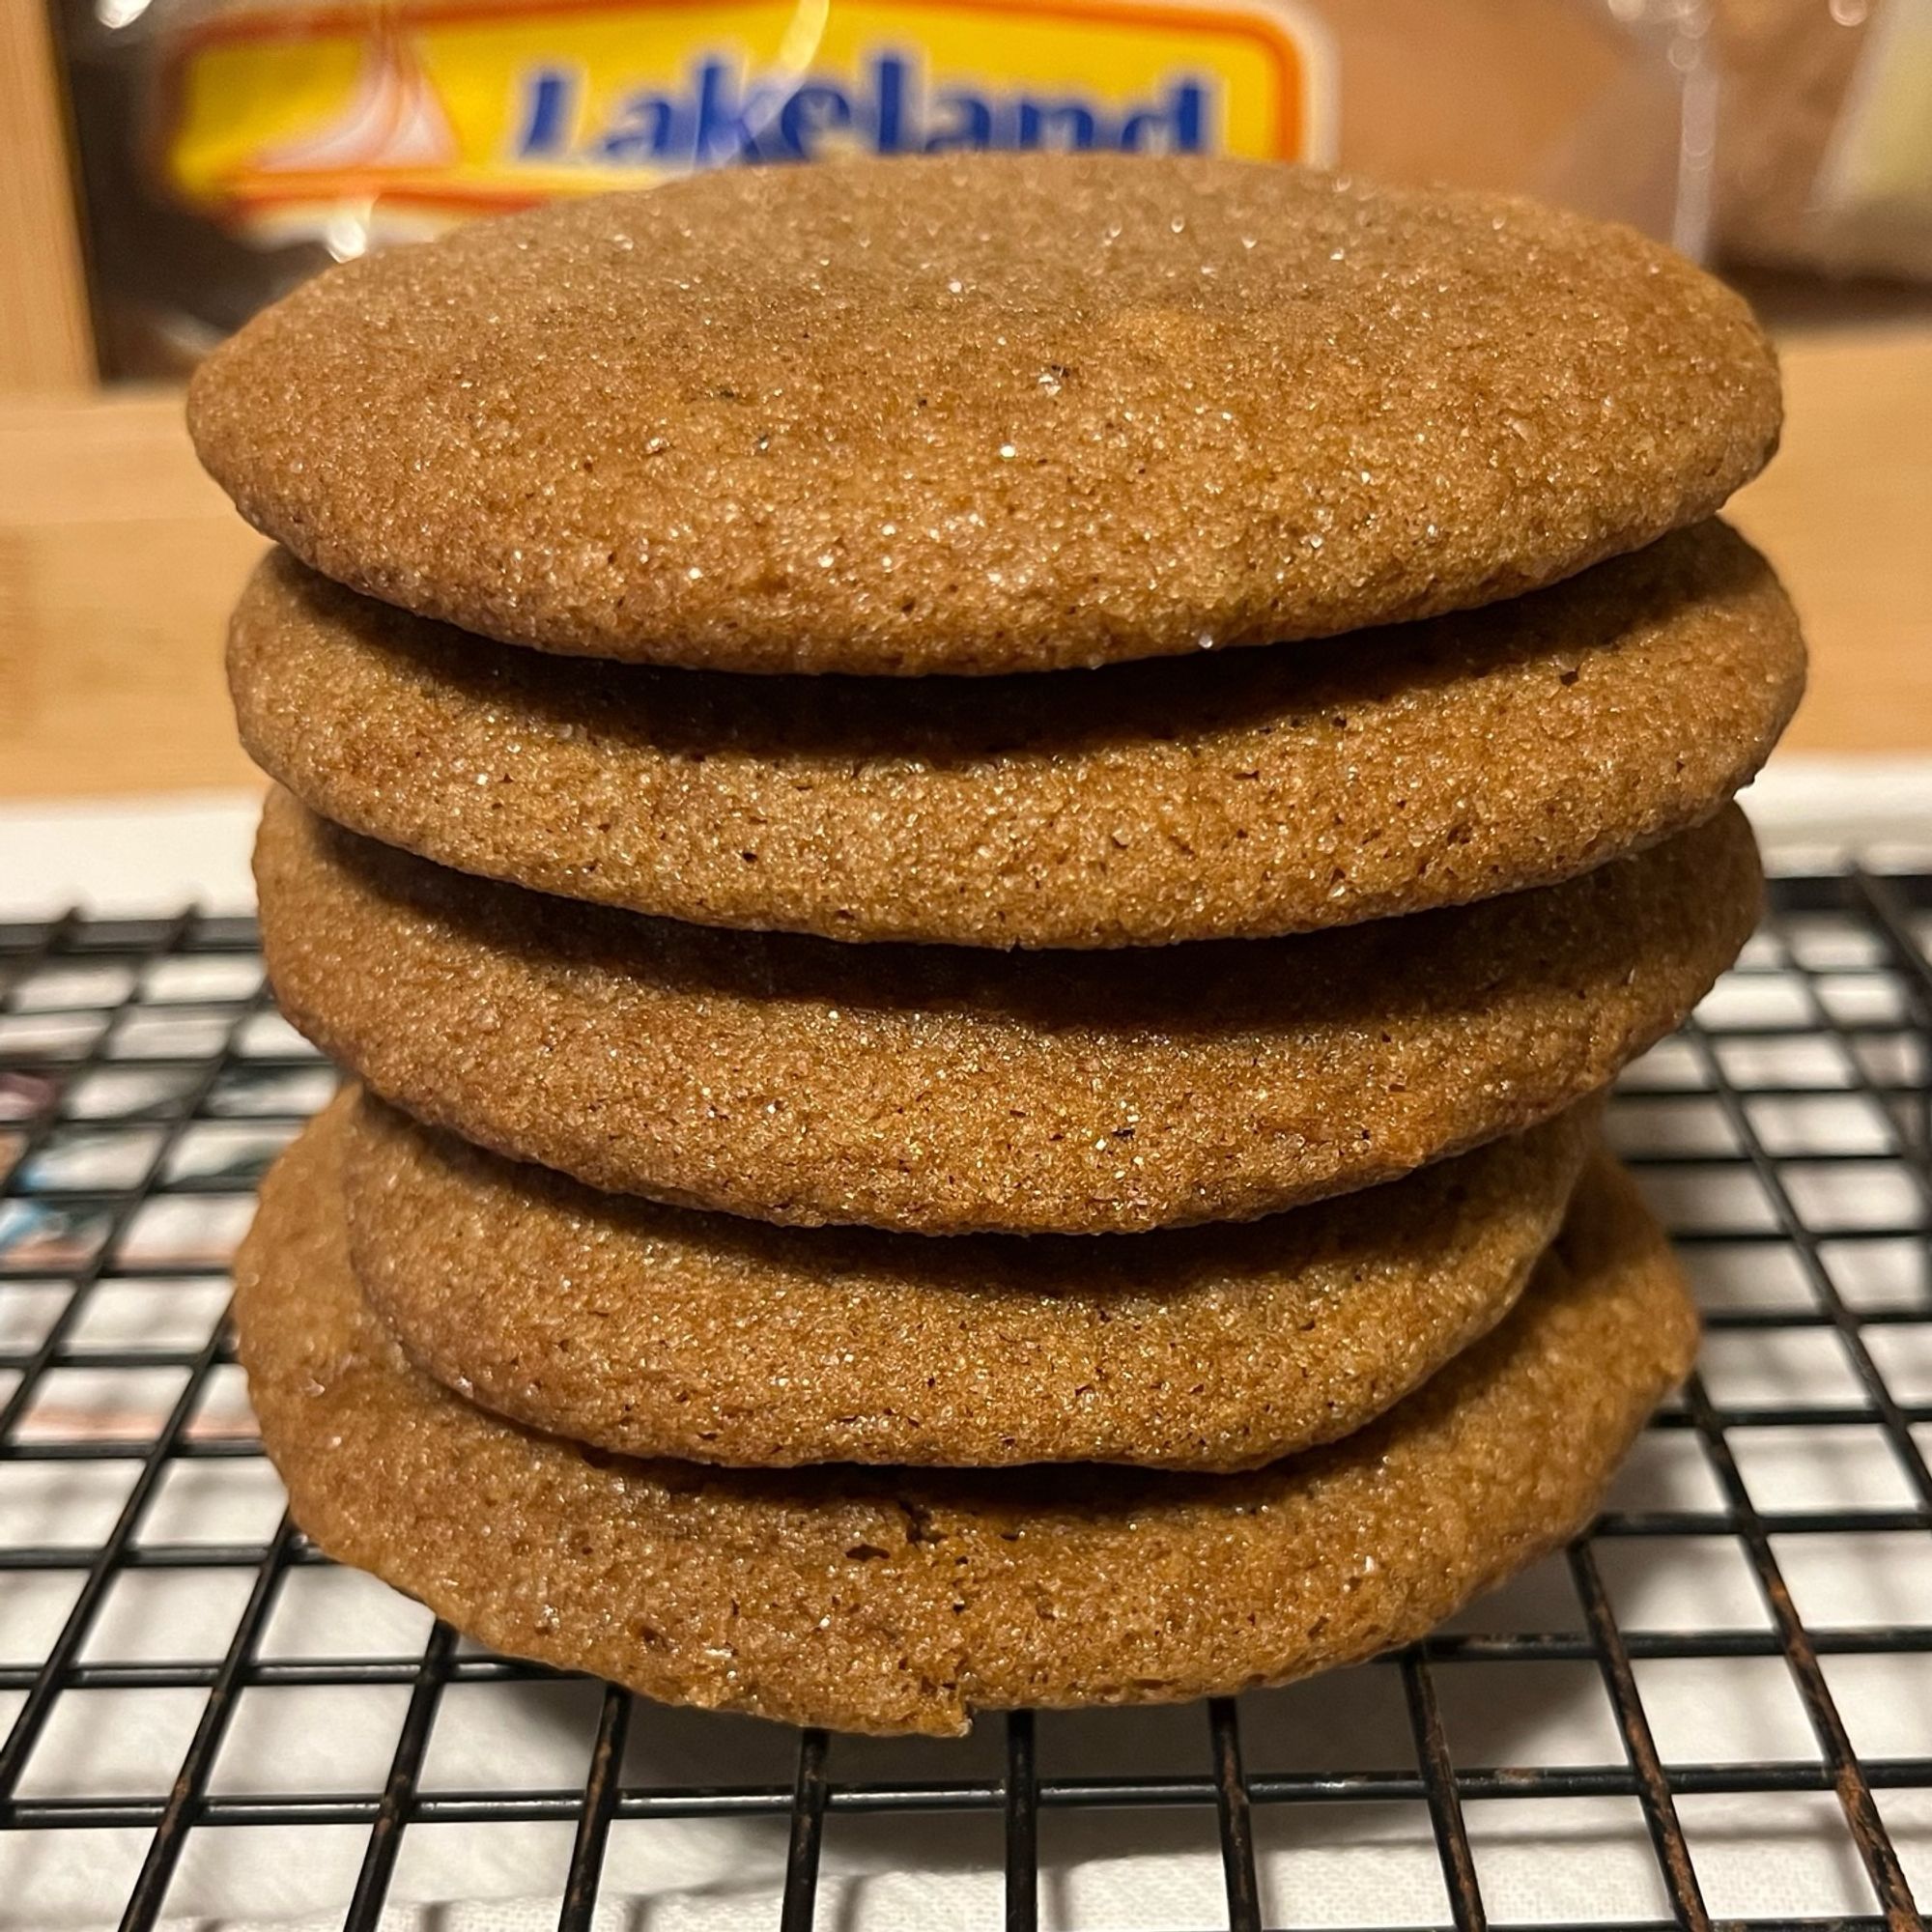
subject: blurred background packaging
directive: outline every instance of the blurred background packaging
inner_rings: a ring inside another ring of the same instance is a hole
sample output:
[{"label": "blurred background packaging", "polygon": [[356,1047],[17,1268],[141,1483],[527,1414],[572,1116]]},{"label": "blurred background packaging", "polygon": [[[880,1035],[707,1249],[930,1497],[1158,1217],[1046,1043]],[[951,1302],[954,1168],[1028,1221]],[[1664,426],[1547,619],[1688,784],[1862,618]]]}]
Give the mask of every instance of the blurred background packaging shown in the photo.
[{"label": "blurred background packaging", "polygon": [[294,0],[67,0],[60,21],[83,171],[104,362],[117,374],[171,370],[320,263],[474,214],[722,164],[824,159],[844,153],[1060,146],[1224,152],[1517,188],[1627,217],[1694,245],[1702,240],[1710,126],[1702,23],[1678,10],[1620,12],[1600,0],[1239,0],[1196,9],[1134,0],[1021,6],[1010,1],[728,0],[389,0],[324,7]]},{"label": "blurred background packaging", "polygon": [[1214,152],[1314,161],[1378,177],[1512,189],[1632,222],[1737,276],[1780,335],[1792,410],[1785,458],[1738,500],[1737,520],[1779,559],[1811,627],[1819,669],[1794,742],[1867,751],[1932,745],[1932,594],[1920,524],[1932,458],[1932,0],[0,0],[0,793],[248,781],[227,728],[216,640],[237,577],[258,546],[196,471],[180,429],[178,381],[212,345],[309,273],[468,218],[711,166],[835,160],[840,154],[1032,147]]},{"label": "blurred background packaging", "polygon": [[110,377],[177,374],[224,332],[321,265],[468,217],[715,165],[820,159],[845,153],[1064,146],[1219,152],[1314,161],[1383,177],[1513,189],[1631,221],[1692,253],[1838,271],[1932,274],[1932,0],[59,0],[56,35],[79,167],[98,358]]},{"label": "blurred background packaging", "polygon": [[1932,0],[1719,0],[1715,26],[1716,61],[1724,82],[1718,176],[1719,244],[1729,260],[1828,272],[1932,279]]}]

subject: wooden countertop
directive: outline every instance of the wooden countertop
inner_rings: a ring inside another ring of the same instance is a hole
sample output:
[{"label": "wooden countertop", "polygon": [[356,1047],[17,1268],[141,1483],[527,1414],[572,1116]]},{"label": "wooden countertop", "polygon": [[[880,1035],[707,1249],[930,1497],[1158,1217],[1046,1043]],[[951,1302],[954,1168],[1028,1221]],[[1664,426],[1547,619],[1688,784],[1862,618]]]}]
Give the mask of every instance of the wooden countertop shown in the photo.
[{"label": "wooden countertop", "polygon": [[[259,544],[197,468],[182,429],[179,392],[161,389],[68,398],[0,397],[0,796],[72,795],[255,782],[234,740],[218,662],[225,613]],[[1932,752],[1932,323],[1919,318],[1796,327],[1782,337],[1788,403],[1785,447],[1767,474],[1739,496],[1730,514],[1777,565],[1804,613],[1813,652],[1812,688],[1787,743],[1812,751]]]}]

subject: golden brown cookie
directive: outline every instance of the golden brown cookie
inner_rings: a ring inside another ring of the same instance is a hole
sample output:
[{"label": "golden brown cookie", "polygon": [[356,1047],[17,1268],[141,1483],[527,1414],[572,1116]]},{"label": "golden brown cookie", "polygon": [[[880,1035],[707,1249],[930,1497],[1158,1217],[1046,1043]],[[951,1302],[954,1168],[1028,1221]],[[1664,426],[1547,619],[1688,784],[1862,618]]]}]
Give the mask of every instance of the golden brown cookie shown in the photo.
[{"label": "golden brown cookie", "polygon": [[373,1571],[489,1645],[604,1675],[658,1698],[857,1730],[960,1732],[975,1709],[1159,1702],[1285,1681],[1409,1640],[1580,1525],[1650,1408],[1690,1364],[1695,1321],[1667,1248],[1626,1178],[1605,1159],[1585,1179],[1563,1235],[1514,1315],[1380,1421],[1337,1444],[1242,1475],[1189,1475],[1077,1465],[1000,1471],[733,1470],[615,1458],[489,1416],[414,1368],[357,1293],[346,1250],[336,1140],[326,1128],[299,1141],[269,1179],[258,1222],[238,1258],[236,1321],[254,1408],[298,1523],[333,1556]]},{"label": "golden brown cookie", "polygon": [[1769,457],[1780,420],[1775,357],[1739,297],[1636,233],[1504,196],[1374,186],[1298,169],[1224,160],[1039,155],[864,161],[824,168],[716,171],[641,192],[573,201],[355,261],[304,285],[213,354],[194,378],[188,420],[203,460],[251,522],[327,575],[392,603],[501,639],[569,653],[745,671],[970,672],[1042,669],[1332,634],[1508,598],[1708,516]]},{"label": "golden brown cookie", "polygon": [[381,1095],[428,1122],[605,1188],[787,1223],[853,1222],[915,1232],[1110,1233],[1257,1215],[1397,1177],[1429,1160],[1531,1125],[1604,1086],[1629,1058],[1682,1021],[1752,928],[1760,883],[1752,838],[1738,810],[1563,886],[1300,938],[1096,953],[1001,953],[931,947],[863,946],[676,924],[474,880],[338,830],[277,792],[265,812],[256,871],[269,973],[290,1019]]},{"label": "golden brown cookie", "polygon": [[415,1362],[447,1385],[520,1423],[616,1451],[755,1467],[838,1462],[980,1466],[1078,1460],[1212,1470],[1250,1467],[1351,1432],[1381,1412],[1507,1314],[1556,1231],[1596,1127],[1593,1105],[1385,1186],[1249,1223],[1134,1236],[933,1238],[844,1229],[795,1230],[598,1193],[549,1171],[487,1154],[366,1097],[339,1102],[350,1246],[362,1291]]},{"label": "golden brown cookie", "polygon": [[1800,697],[1804,655],[1794,613],[1768,566],[1739,536],[1712,522],[1520,600],[1323,646],[1111,668],[1098,673],[974,681],[765,679],[566,662],[483,641],[359,596],[271,552],[244,594],[230,636],[229,669],[244,742],[257,762],[328,818],[450,866],[563,895],[704,923],[985,946],[1099,947],[1306,931],[1561,880],[1704,818],[1755,773]]}]

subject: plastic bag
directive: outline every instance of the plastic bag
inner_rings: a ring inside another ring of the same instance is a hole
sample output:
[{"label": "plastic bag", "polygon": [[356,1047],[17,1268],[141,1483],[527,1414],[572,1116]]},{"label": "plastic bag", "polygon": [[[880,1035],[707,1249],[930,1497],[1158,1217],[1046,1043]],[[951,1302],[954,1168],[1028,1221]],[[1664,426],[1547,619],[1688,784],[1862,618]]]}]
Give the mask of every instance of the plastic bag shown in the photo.
[{"label": "plastic bag", "polygon": [[1725,83],[1719,174],[1719,241],[1727,257],[1776,266],[1932,279],[1932,0],[1720,0],[1716,26]]},{"label": "plastic bag", "polygon": [[1388,178],[1514,188],[1634,222],[1694,251],[1701,243],[1709,148],[1701,14],[1688,0],[392,0],[320,6],[305,0],[67,0],[66,43],[84,174],[103,358],[111,374],[176,369],[325,261],[554,196],[653,182],[694,167],[831,158],[851,153],[1045,146],[1209,153],[1312,160]]}]

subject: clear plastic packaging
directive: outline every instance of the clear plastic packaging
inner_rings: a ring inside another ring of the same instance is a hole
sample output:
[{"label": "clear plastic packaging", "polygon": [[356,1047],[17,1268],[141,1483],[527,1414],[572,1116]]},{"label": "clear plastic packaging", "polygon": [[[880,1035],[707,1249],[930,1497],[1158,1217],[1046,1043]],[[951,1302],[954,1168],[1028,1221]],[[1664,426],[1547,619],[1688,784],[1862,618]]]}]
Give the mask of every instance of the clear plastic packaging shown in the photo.
[{"label": "clear plastic packaging", "polygon": [[1719,242],[1727,258],[1770,266],[1932,279],[1932,0],[1719,0],[1715,25],[1725,88],[1719,177]]},{"label": "clear plastic packaging", "polygon": [[844,153],[1030,146],[1219,152],[1317,161],[1383,177],[1519,189],[1636,224],[1695,252],[1703,241],[1710,121],[1702,14],[1691,0],[65,0],[64,38],[81,156],[102,358],[112,375],[180,369],[247,315],[322,264],[482,213],[715,165],[831,159]]}]

